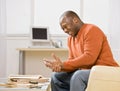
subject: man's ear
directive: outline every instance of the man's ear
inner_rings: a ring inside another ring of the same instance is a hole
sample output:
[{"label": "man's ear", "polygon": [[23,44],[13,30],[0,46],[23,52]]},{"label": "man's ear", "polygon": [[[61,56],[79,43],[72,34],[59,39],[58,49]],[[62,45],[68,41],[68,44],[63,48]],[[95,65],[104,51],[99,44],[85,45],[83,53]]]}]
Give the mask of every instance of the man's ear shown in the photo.
[{"label": "man's ear", "polygon": [[74,17],[73,19],[73,23],[77,23],[78,21],[78,19]]}]

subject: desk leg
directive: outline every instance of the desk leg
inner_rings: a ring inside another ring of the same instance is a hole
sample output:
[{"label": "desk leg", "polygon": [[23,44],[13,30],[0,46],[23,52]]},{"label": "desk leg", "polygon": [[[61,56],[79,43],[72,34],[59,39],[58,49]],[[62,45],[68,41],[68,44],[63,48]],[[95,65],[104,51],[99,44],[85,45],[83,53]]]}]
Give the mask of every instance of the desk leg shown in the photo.
[{"label": "desk leg", "polygon": [[25,55],[24,51],[20,51],[19,54],[19,74],[24,75],[25,73],[25,56],[23,55]]}]

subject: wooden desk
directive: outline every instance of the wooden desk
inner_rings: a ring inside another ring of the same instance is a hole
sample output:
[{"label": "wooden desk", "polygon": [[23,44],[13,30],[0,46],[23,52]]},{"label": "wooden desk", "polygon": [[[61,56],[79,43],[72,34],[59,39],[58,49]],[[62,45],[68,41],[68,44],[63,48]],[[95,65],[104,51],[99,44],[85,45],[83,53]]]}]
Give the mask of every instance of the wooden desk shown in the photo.
[{"label": "wooden desk", "polygon": [[[17,48],[18,51],[19,49],[19,74],[37,74],[37,73],[39,74],[40,69],[42,73],[40,74],[45,73],[46,69],[48,70],[46,71],[49,71],[47,67],[46,68],[44,64],[43,66],[43,62],[42,59],[44,58],[53,59],[51,56],[52,53],[54,53],[62,59],[63,61],[67,59],[68,53],[68,52],[67,48]],[[36,67],[38,68],[33,68]],[[35,63],[36,61],[36,65]],[[42,67],[39,67],[40,66]],[[47,75],[47,72],[46,73]]]}]

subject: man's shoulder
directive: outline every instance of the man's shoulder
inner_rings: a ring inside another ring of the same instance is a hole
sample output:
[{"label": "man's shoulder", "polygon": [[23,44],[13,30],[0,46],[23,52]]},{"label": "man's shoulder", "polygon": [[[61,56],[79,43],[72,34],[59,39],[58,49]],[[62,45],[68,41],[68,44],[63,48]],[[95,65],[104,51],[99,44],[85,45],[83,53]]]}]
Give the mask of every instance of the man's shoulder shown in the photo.
[{"label": "man's shoulder", "polygon": [[91,28],[95,27],[98,28],[98,26],[94,24],[87,23],[83,24],[87,27],[84,28]]}]

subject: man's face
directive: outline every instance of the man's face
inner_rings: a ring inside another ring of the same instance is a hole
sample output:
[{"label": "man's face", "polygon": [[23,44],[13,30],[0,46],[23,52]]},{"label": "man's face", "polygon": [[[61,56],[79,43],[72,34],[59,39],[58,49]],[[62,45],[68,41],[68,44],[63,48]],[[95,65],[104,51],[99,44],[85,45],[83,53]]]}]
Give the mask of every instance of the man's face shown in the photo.
[{"label": "man's face", "polygon": [[68,19],[64,18],[60,23],[60,25],[64,32],[70,35],[71,36],[75,37],[77,32],[76,28],[76,24],[71,20],[73,19]]}]

